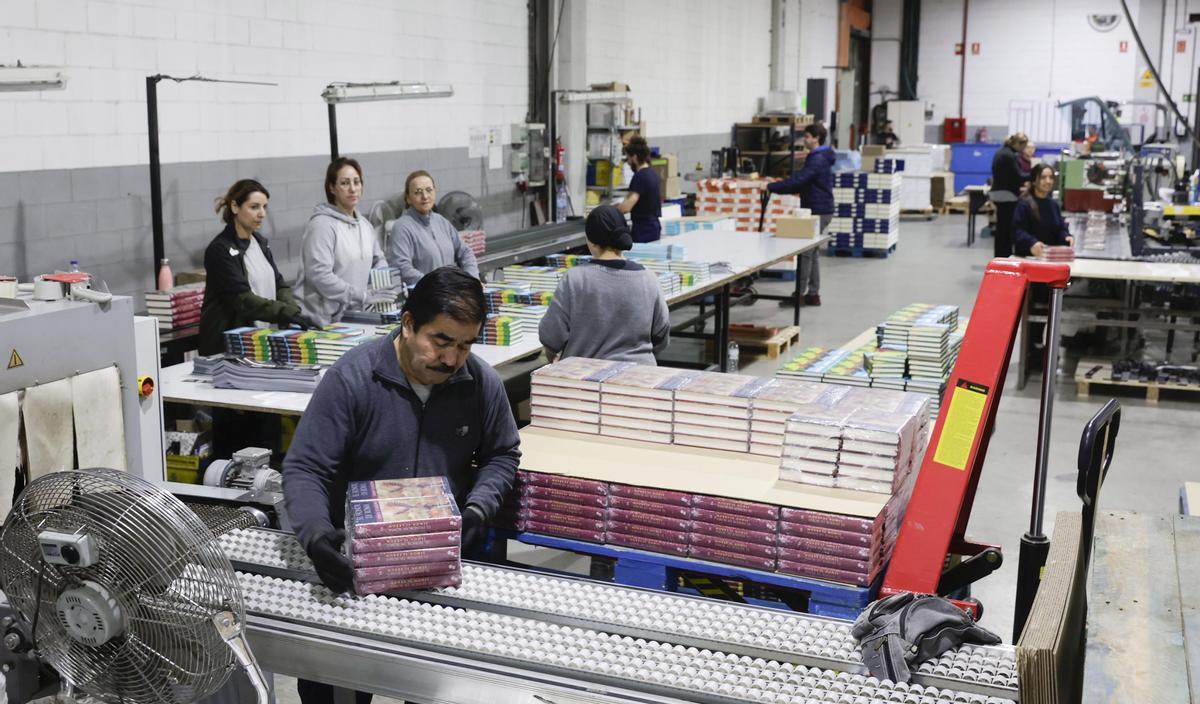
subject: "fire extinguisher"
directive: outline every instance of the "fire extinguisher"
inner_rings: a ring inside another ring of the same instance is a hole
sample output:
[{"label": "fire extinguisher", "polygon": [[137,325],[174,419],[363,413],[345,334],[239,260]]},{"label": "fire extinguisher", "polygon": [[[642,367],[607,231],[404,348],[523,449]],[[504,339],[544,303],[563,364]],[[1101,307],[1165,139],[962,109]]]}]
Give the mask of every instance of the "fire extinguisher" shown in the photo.
[{"label": "fire extinguisher", "polygon": [[556,138],[555,149],[555,166],[556,182],[561,183],[565,183],[566,179],[565,166],[565,148],[562,143],[561,138]]}]

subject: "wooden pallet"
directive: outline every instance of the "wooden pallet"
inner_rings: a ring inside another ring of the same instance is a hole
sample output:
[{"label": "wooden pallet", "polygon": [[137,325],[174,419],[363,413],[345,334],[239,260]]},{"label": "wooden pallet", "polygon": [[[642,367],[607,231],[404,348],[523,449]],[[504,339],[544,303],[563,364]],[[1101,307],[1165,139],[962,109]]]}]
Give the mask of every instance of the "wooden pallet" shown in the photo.
[{"label": "wooden pallet", "polygon": [[936,215],[936,211],[931,207],[926,208],[908,209],[902,209],[900,213],[902,218],[918,218],[928,220],[932,220]]},{"label": "wooden pallet", "polygon": [[782,329],[771,338],[743,337],[731,332],[731,339],[744,349],[761,349],[765,350],[768,358],[773,359],[780,357],[781,353],[789,349],[792,344],[799,342],[801,328],[797,326],[789,326]]},{"label": "wooden pallet", "polygon": [[956,196],[947,200],[941,208],[941,214],[945,215],[950,213],[967,214],[969,206],[969,198],[965,196]]},{"label": "wooden pallet", "polygon": [[[1145,401],[1150,404],[1157,404],[1161,390],[1200,393],[1200,386],[1152,381],[1115,381],[1111,379],[1112,365],[1109,361],[1093,359],[1081,359],[1074,374],[1078,398],[1085,399],[1089,397],[1092,385],[1134,389],[1145,394]],[[1100,367],[1089,377],[1085,375],[1096,367]]]},{"label": "wooden pallet", "polygon": [[802,127],[810,125],[814,123],[815,119],[813,115],[757,115],[753,117],[753,122],[757,124],[765,124],[786,126],[793,123],[797,127]]},{"label": "wooden pallet", "polygon": [[837,246],[831,243],[827,246],[826,251],[828,256],[847,256],[857,258],[881,258],[885,259],[891,254],[895,252],[897,245],[894,244],[885,249],[879,248],[849,247]]}]

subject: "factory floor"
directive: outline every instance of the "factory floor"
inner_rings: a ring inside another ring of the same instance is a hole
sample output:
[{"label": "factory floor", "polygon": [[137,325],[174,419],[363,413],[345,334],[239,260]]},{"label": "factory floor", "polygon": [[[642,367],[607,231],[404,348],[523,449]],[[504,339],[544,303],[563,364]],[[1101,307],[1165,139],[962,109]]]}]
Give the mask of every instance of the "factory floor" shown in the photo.
[{"label": "factory floor", "polygon": [[[741,351],[741,372],[754,375],[771,376],[785,359],[807,346],[838,347],[909,302],[959,304],[963,316],[970,315],[985,264],[991,259],[992,239],[979,239],[973,247],[965,246],[966,217],[959,214],[929,220],[904,220],[898,250],[888,259],[820,258],[822,306],[802,309],[800,344],[776,361]],[[1016,362],[1011,367],[967,532],[977,541],[1002,545],[1005,561],[1000,570],[973,586],[972,594],[984,604],[982,623],[1009,642],[1011,638],[1017,559],[1021,535],[1028,529],[1038,419],[1040,378],[1035,376],[1020,392],[1015,388]],[[1124,411],[1114,460],[1101,494],[1100,506],[1163,514],[1177,513],[1179,486],[1187,479],[1200,479],[1195,458],[1200,448],[1194,429],[1200,418],[1200,403],[1166,399],[1153,406],[1134,395],[1117,392]],[[1078,400],[1072,380],[1076,358],[1069,355],[1064,359],[1054,409],[1044,531],[1051,536],[1056,512],[1080,509],[1075,493],[1076,461],[1080,432],[1087,421],[1107,400],[1106,389],[1093,388],[1090,400]],[[774,301],[765,301],[733,310],[732,321],[781,326],[791,324],[791,309],[779,307]],[[583,569],[582,561],[567,555],[540,550],[524,554],[525,561],[561,569]],[[680,358],[697,357],[701,352],[697,342],[673,341],[670,356]],[[294,682],[279,676],[276,681],[279,702],[296,702]],[[756,285],[762,292],[789,293],[791,282],[760,282]],[[390,704],[391,700],[376,697],[378,704]],[[680,320],[689,312],[677,311]],[[1159,341],[1150,340],[1152,351]]]}]

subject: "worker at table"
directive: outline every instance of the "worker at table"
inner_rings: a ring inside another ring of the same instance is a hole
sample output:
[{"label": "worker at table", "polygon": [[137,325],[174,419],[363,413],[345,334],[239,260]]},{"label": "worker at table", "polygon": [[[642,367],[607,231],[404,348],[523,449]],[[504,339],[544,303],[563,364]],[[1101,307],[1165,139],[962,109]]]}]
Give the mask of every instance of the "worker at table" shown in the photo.
[{"label": "worker at table", "polygon": [[1070,234],[1057,201],[1051,197],[1055,182],[1054,168],[1046,164],[1035,164],[1030,171],[1030,190],[1018,200],[1012,222],[1014,251],[1019,256],[1042,256],[1046,246],[1072,246],[1075,240]]},{"label": "worker at table", "polygon": [[624,147],[625,158],[634,173],[629,184],[629,193],[616,207],[620,213],[630,215],[632,241],[642,243],[655,242],[661,238],[661,209],[662,199],[661,184],[658,174],[651,166],[650,148],[644,137],[635,134]]},{"label": "worker at table", "polygon": [[[820,123],[805,126],[802,141],[808,151],[802,169],[791,178],[766,184],[770,193],[799,194],[802,206],[811,210],[812,214],[819,217],[822,232],[828,227],[832,219],[834,210],[832,168],[836,160],[836,153],[825,143],[828,135],[826,128]],[[782,301],[781,305],[789,304],[815,306],[821,306],[820,294],[819,257],[817,250],[813,249],[801,254],[800,271],[796,291],[804,299],[793,301]]]},{"label": "worker at table", "polygon": [[[353,590],[353,568],[342,550],[345,495],[348,482],[426,476],[447,476],[462,516],[462,544],[464,553],[481,544],[488,525],[513,485],[520,455],[517,429],[502,382],[494,369],[470,352],[487,314],[482,283],[459,268],[441,267],[423,277],[411,291],[403,307],[400,326],[389,335],[350,350],[327,371],[301,419],[283,465],[283,489],[290,523],[322,582],[335,594]],[[329,686],[303,681],[299,685],[302,702],[331,702]]]},{"label": "worker at table", "polygon": [[395,292],[369,289],[370,270],[386,263],[372,226],[357,210],[363,191],[362,168],[355,159],[342,157],[331,162],[327,168],[324,185],[327,202],[316,205],[306,227],[301,244],[302,270],[295,289],[304,313],[321,326],[340,321],[346,310],[396,300]]},{"label": "worker at table", "polygon": [[311,327],[314,323],[302,314],[289,286],[277,267],[267,240],[260,232],[267,213],[269,193],[260,182],[250,179],[241,179],[232,185],[224,195],[217,199],[216,209],[225,225],[225,229],[212,240],[205,251],[206,286],[198,333],[198,352],[202,355],[218,353],[224,350],[224,331],[237,327],[274,324],[284,328],[293,324],[303,328]]},{"label": "worker at table", "polygon": [[612,205],[601,205],[592,210],[585,222],[587,245],[592,257],[589,263],[570,268],[563,277],[539,326],[539,338],[551,363],[559,357],[586,357],[656,365],[655,354],[665,349],[669,341],[670,325],[669,312],[656,276],[639,264],[625,259],[622,253],[632,248],[632,239],[623,215]]},{"label": "worker at table", "polygon": [[433,178],[426,170],[413,171],[406,179],[405,197],[408,208],[394,224],[387,246],[387,259],[390,265],[398,269],[405,285],[413,286],[427,273],[443,266],[455,266],[477,278],[480,272],[473,252],[462,239],[452,223],[434,210],[436,199],[436,188]]}]

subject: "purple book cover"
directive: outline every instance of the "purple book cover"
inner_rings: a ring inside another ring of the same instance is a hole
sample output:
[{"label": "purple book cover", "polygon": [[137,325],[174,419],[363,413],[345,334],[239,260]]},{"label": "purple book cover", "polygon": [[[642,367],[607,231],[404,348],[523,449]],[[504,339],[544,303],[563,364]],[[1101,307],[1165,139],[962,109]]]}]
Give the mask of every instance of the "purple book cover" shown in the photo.
[{"label": "purple book cover", "polygon": [[777,547],[766,545],[699,533],[693,533],[691,537],[691,545],[734,553],[774,559],[777,555]]},{"label": "purple book cover", "polygon": [[460,560],[461,556],[460,548],[456,547],[431,548],[423,549],[357,553],[352,556],[352,561],[355,567],[368,567],[416,563],[442,563]]},{"label": "purple book cover", "polygon": [[874,523],[873,519],[849,516],[838,514],[800,509],[782,508],[780,517],[782,521],[818,526],[823,526],[836,529],[871,534]]},{"label": "purple book cover", "polygon": [[348,522],[351,526],[350,535],[355,538],[369,538],[393,535],[455,531],[461,530],[461,517],[453,502],[444,497],[425,497],[418,499],[398,499],[379,501],[361,501],[349,502]]},{"label": "purple book cover", "polygon": [[534,510],[546,513],[576,516],[598,520],[606,519],[606,509],[598,506],[589,506],[530,497],[525,497],[521,503],[521,507],[518,511],[526,511]]},{"label": "purple book cover", "polygon": [[779,507],[763,503],[703,495],[695,495],[691,504],[695,507],[768,519],[774,521],[779,519]]},{"label": "purple book cover", "polygon": [[577,492],[548,487],[529,484],[522,487],[522,496],[526,497],[604,508],[609,504],[609,497],[602,495]]},{"label": "purple book cover", "polygon": [[609,496],[609,505],[614,508],[682,519],[687,519],[691,516],[689,507],[654,502],[620,496]]},{"label": "purple book cover", "polygon": [[691,506],[693,495],[689,493],[683,492],[614,483],[610,485],[610,495],[620,496],[647,501],[683,506]]},{"label": "purple book cover", "polygon": [[868,576],[859,573],[800,562],[789,561],[781,559],[778,566],[778,572],[805,577],[860,586],[867,586],[869,582]]},{"label": "purple book cover", "polygon": [[607,482],[538,472],[522,472],[525,484],[564,490],[570,492],[603,495],[609,494],[609,486]]},{"label": "purple book cover", "polygon": [[633,523],[628,523],[616,521],[609,521],[606,526],[609,534],[616,533],[648,538],[665,542],[687,545],[689,541],[689,535],[687,531],[675,531]]},{"label": "purple book cover", "polygon": [[866,575],[870,573],[874,564],[868,561],[830,555],[812,551],[798,551],[785,548],[780,548],[779,559],[788,561],[799,562],[852,572],[858,572]]},{"label": "purple book cover", "polygon": [[725,551],[693,545],[690,551],[691,557],[699,559],[748,567],[773,572],[776,568],[776,559]]},{"label": "purple book cover", "polygon": [[404,479],[361,481],[349,482],[347,489],[347,499],[353,501],[420,498],[421,497],[451,495],[448,479],[443,477],[419,477]]},{"label": "purple book cover", "polygon": [[[763,532],[778,532],[778,522],[774,520],[721,511],[693,507],[691,511],[691,518],[695,524],[707,523],[713,523]],[[693,529],[700,530],[695,525]]]},{"label": "purple book cover", "polygon": [[446,574],[361,582],[357,586],[357,593],[361,595],[376,594],[394,591],[402,591],[422,589],[433,589],[447,587],[456,587],[461,585],[461,572],[455,572]]},{"label": "purple book cover", "polygon": [[779,531],[781,535],[780,544],[784,544],[785,540],[784,536],[798,540],[809,539],[842,544],[860,546],[870,548],[875,542],[872,534],[842,530],[827,527],[781,521]]},{"label": "purple book cover", "polygon": [[660,515],[611,507],[606,511],[606,519],[610,522],[631,523],[677,531],[691,531],[691,520]]},{"label": "purple book cover", "polygon": [[377,581],[389,579],[436,575],[445,575],[462,571],[458,560],[451,561],[416,563],[363,567],[356,567],[354,571],[355,579],[359,581]]},{"label": "purple book cover", "polygon": [[576,528],[572,528],[551,523],[527,520],[518,523],[518,529],[523,531],[599,543],[605,543],[605,531],[584,530]]},{"label": "purple book cover", "polygon": [[778,535],[774,530],[770,531],[752,530],[741,527],[729,526],[717,523],[704,523],[692,522],[692,532],[707,535],[727,538],[740,541],[770,546],[775,546],[778,541]]},{"label": "purple book cover", "polygon": [[456,530],[447,532],[400,535],[371,538],[356,538],[350,541],[352,553],[357,554],[364,553],[421,549],[444,547],[457,547],[460,542],[460,533]]},{"label": "purple book cover", "polygon": [[607,540],[609,544],[662,553],[683,556],[688,555],[688,545],[684,543],[674,543],[622,533],[610,532]]}]

